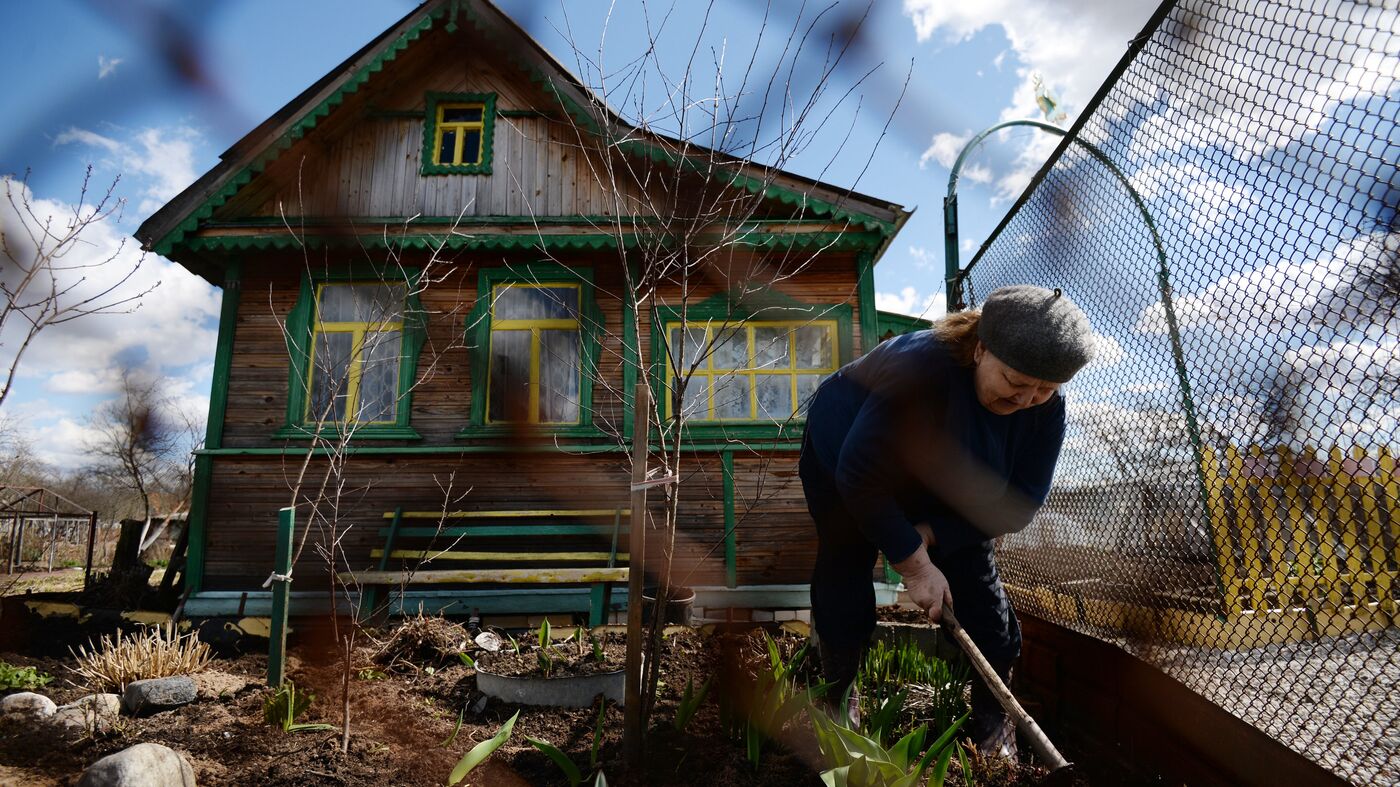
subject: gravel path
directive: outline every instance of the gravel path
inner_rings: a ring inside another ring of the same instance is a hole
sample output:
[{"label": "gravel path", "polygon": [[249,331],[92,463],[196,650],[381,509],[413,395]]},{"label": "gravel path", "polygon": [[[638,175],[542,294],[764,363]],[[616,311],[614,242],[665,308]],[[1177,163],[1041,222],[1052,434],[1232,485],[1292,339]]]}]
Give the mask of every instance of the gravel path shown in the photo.
[{"label": "gravel path", "polygon": [[1357,785],[1400,785],[1400,631],[1392,630],[1237,651],[1179,647],[1148,647],[1123,641],[1119,644],[1230,712]]}]

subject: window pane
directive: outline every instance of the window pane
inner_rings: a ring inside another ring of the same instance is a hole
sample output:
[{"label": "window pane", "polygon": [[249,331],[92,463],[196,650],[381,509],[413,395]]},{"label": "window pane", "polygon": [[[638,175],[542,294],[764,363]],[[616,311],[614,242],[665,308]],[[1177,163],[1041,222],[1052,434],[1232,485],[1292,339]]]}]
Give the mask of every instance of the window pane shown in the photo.
[{"label": "window pane", "polygon": [[517,330],[491,331],[489,354],[490,360],[488,390],[488,419],[494,422],[523,422],[528,420],[531,331]]},{"label": "window pane", "polygon": [[791,375],[756,375],[756,392],[758,403],[758,417],[763,419],[778,420],[785,420],[793,414],[791,384]]},{"label": "window pane", "polygon": [[722,329],[716,332],[715,345],[711,354],[712,367],[718,370],[743,369],[748,367],[748,352],[747,331],[741,326]]},{"label": "window pane", "polygon": [[826,375],[797,375],[798,414],[805,417],[810,400]]},{"label": "window pane", "polygon": [[670,329],[670,347],[672,363],[678,366],[683,374],[700,362],[704,352],[706,332],[704,328],[694,328],[682,329],[678,327]]},{"label": "window pane", "polygon": [[790,329],[782,327],[755,327],[754,331],[755,353],[755,368],[766,369],[783,369],[790,368],[788,340]]},{"label": "window pane", "polygon": [[580,335],[578,331],[555,330],[542,330],[540,334],[540,421],[547,423],[578,423],[580,412]]},{"label": "window pane", "polygon": [[797,368],[808,369],[827,369],[832,367],[832,346],[830,329],[825,326],[805,326],[797,329],[796,340]]},{"label": "window pane", "polygon": [[577,319],[579,312],[578,302],[580,290],[576,287],[539,287],[506,284],[497,286],[494,291],[493,317],[497,319]]},{"label": "window pane", "polygon": [[441,138],[439,148],[437,154],[437,163],[442,164],[452,164],[456,163],[455,154],[456,136],[458,132],[454,129],[443,129],[441,133]]},{"label": "window pane", "polygon": [[479,105],[449,105],[442,107],[442,121],[446,123],[480,123],[483,118],[483,107]]},{"label": "window pane", "polygon": [[344,420],[348,393],[348,372],[351,354],[353,335],[349,333],[321,333],[316,335],[313,356],[314,366],[311,373],[312,384],[309,410],[307,417],[308,422],[340,422]]},{"label": "window pane", "polygon": [[749,395],[749,377],[745,375],[728,375],[714,379],[714,406],[716,419],[752,419]]},{"label": "window pane", "polygon": [[[696,376],[689,379],[681,406],[686,417],[697,419],[709,419],[709,393],[710,381],[708,377]],[[680,381],[675,380],[674,384],[679,387]]]},{"label": "window pane", "polygon": [[464,164],[476,164],[480,163],[481,155],[481,132],[478,130],[466,130],[464,137],[462,155],[461,159],[459,163]]},{"label": "window pane", "polygon": [[319,318],[321,322],[401,322],[406,291],[405,284],[333,284],[320,287]]},{"label": "window pane", "polygon": [[397,330],[366,334],[360,377],[356,420],[363,423],[395,421],[401,349],[401,334]]}]

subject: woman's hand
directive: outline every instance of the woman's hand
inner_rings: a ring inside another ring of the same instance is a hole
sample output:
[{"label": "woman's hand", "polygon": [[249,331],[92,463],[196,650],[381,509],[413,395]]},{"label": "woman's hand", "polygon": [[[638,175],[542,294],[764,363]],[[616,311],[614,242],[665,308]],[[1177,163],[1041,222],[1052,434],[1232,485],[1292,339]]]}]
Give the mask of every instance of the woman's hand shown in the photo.
[{"label": "woman's hand", "polygon": [[923,548],[926,550],[931,548],[937,543],[934,534],[930,525],[926,522],[922,522],[914,525],[914,529],[918,532],[923,542]]},{"label": "woman's hand", "polygon": [[918,549],[908,558],[893,565],[894,569],[901,575],[908,594],[911,600],[927,613],[930,623],[936,624],[941,622],[942,610],[946,604],[951,610],[952,601],[948,584],[945,576],[931,561],[925,549]]}]

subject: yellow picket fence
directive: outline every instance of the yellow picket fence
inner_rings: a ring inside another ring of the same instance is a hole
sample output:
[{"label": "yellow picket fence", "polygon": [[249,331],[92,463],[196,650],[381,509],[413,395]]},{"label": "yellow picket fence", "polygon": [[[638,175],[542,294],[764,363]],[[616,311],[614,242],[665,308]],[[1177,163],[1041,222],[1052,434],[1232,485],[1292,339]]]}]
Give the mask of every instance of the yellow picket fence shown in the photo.
[{"label": "yellow picket fence", "polygon": [[1400,487],[1394,454],[1387,447],[1292,451],[1285,447],[1268,450],[1255,446],[1242,450],[1231,445],[1221,452],[1208,448],[1203,451],[1203,473],[1209,496],[1211,529],[1226,615],[1300,610],[1354,619],[1345,629],[1362,630],[1384,627],[1395,619],[1397,575],[1400,571]]}]

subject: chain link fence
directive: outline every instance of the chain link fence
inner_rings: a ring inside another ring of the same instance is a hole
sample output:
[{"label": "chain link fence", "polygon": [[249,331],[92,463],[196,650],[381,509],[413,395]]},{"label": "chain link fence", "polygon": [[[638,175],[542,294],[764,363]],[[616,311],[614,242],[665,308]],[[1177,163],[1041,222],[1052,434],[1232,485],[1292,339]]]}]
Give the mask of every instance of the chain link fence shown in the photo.
[{"label": "chain link fence", "polygon": [[959,297],[970,307],[997,286],[1026,282],[1061,288],[1088,312],[1100,336],[1098,358],[1067,387],[1070,424],[1055,488],[1036,524],[1000,544],[1000,563],[1018,608],[1121,645],[1229,711],[1355,784],[1400,782],[1400,633],[1396,626],[1397,575],[1400,571],[1400,429],[1400,175],[1400,19],[1395,1],[1166,2],[1052,157],[957,281]]}]

